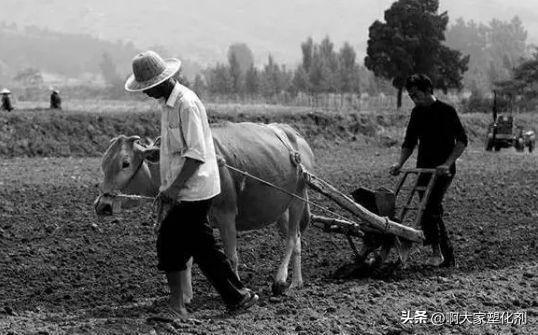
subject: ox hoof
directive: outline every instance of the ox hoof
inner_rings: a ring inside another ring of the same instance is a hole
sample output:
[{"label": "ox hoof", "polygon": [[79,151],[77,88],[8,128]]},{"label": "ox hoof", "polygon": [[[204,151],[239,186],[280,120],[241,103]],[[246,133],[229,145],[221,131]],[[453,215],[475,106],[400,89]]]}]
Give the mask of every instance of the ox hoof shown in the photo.
[{"label": "ox hoof", "polygon": [[299,282],[292,282],[290,288],[291,289],[299,289],[303,287],[303,282],[301,281]]},{"label": "ox hoof", "polygon": [[278,296],[282,295],[287,291],[290,286],[291,285],[285,282],[273,282],[272,287],[272,292],[274,296]]}]

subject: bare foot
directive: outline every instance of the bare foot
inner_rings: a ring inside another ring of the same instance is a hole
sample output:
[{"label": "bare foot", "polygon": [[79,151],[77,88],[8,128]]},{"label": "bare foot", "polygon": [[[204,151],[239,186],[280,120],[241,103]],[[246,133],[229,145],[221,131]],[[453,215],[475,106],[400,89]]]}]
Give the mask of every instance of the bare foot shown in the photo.
[{"label": "bare foot", "polygon": [[188,315],[187,308],[186,310],[185,306],[177,305],[170,305],[170,309],[176,314],[180,316],[182,318],[186,318]]},{"label": "bare foot", "polygon": [[171,323],[177,320],[188,320],[188,312],[184,306],[173,306],[168,304],[162,308],[157,313],[153,315],[148,318],[149,321],[153,321]]}]

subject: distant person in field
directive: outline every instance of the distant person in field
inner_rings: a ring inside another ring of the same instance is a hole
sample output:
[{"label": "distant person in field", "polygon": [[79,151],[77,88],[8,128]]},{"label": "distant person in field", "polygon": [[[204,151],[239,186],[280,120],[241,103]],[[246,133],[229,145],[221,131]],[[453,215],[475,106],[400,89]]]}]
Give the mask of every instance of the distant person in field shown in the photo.
[{"label": "distant person in field", "polygon": [[[417,168],[436,168],[438,177],[426,206],[421,224],[425,235],[424,245],[432,245],[432,254],[427,263],[434,266],[449,267],[455,266],[454,252],[443,219],[443,199],[456,173],[456,161],[464,151],[468,143],[467,135],[454,108],[436,98],[433,93],[433,87],[431,81],[425,74],[414,74],[406,80],[406,89],[415,106],[412,111],[402,146],[400,158],[398,162],[391,166],[390,173],[396,176],[411,155],[418,141]],[[427,175],[419,180],[419,186],[426,186],[431,178]],[[424,192],[419,192],[420,197],[424,197]]]},{"label": "distant person in field", "polygon": [[51,94],[50,97],[50,109],[59,109],[63,108],[61,106],[62,101],[58,90],[54,89],[53,89]]},{"label": "distant person in field", "polygon": [[187,262],[192,257],[217,291],[230,310],[247,309],[258,301],[258,296],[244,286],[233,270],[225,255],[217,245],[208,221],[208,213],[212,199],[220,193],[220,178],[212,135],[208,122],[205,107],[194,92],[179,83],[174,76],[180,69],[181,63],[177,58],[164,60],[154,51],[147,51],[137,55],[132,62],[133,73],[124,85],[127,91],[140,91],[161,102],[161,139],[160,158],[161,184],[157,200],[160,204],[160,215],[161,219],[157,240],[158,268],[166,273],[170,296],[168,308],[163,312],[170,319],[187,316],[181,288],[182,279],[180,272],[186,269]]},{"label": "distant person in field", "polygon": [[8,112],[13,110],[14,108],[10,97],[11,93],[7,88],[5,88],[1,91],[0,92],[2,96],[1,99],[1,109]]}]

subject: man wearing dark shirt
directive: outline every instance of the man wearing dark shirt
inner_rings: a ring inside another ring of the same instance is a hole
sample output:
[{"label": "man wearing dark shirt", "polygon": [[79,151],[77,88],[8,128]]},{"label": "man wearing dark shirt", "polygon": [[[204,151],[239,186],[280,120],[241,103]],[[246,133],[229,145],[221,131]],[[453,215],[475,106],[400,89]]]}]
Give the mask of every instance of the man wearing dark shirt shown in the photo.
[{"label": "man wearing dark shirt", "polygon": [[4,88],[0,93],[2,95],[1,98],[1,102],[0,109],[2,110],[9,111],[7,112],[14,110],[13,105],[11,101],[10,95],[11,93],[8,89]]},{"label": "man wearing dark shirt", "polygon": [[[455,161],[460,157],[468,143],[465,131],[454,108],[447,104],[436,99],[433,93],[433,87],[429,78],[421,74],[414,74],[407,79],[406,88],[410,97],[415,104],[415,108],[413,108],[402,147],[399,161],[391,167],[390,174],[397,175],[404,164],[411,155],[418,141],[418,147],[417,168],[436,168],[438,176],[425,209],[421,223],[426,239],[424,244],[432,247],[432,255],[426,263],[436,266],[449,267],[455,265],[454,253],[442,217],[443,213],[442,200],[456,172]],[[419,179],[419,185],[426,186],[430,177]],[[419,197],[424,196],[423,192],[419,192]]]},{"label": "man wearing dark shirt", "polygon": [[50,97],[50,109],[62,109],[61,104],[61,98],[59,94],[59,91],[54,89],[51,94]]}]

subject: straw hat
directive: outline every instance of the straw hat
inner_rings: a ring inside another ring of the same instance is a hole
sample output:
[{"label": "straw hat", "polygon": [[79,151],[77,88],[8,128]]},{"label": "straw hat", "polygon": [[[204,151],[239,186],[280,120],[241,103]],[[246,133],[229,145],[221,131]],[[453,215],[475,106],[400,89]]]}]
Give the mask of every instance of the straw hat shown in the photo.
[{"label": "straw hat", "polygon": [[132,92],[141,91],[154,87],[160,84],[171,77],[179,71],[181,65],[181,61],[175,58],[163,60],[156,52],[149,50],[144,52],[143,52],[134,57],[132,62],[133,74],[127,80],[125,84],[125,89]]},{"label": "straw hat", "polygon": [[11,94],[10,90],[6,88],[3,88],[1,92],[0,90],[0,94]]}]

